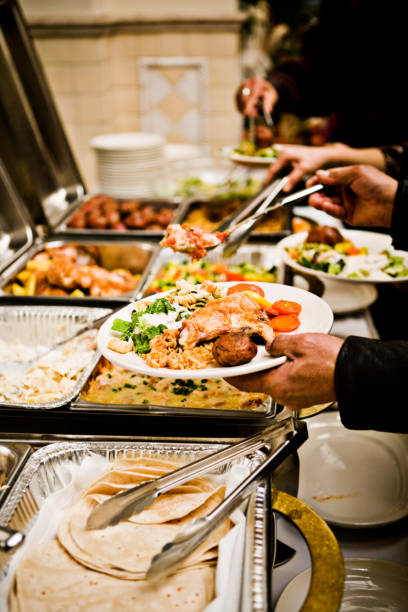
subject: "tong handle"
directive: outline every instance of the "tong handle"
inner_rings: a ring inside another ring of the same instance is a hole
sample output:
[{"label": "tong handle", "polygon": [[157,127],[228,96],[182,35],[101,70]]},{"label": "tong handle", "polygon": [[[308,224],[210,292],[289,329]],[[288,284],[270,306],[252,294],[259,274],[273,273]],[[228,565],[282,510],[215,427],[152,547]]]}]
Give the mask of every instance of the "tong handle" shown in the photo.
[{"label": "tong handle", "polygon": [[243,219],[263,202],[275,188],[279,180],[277,179],[272,182],[267,184],[261,191],[247,202],[245,206],[234,213],[228,217],[217,226],[216,231],[220,231],[222,232],[227,231],[233,227],[237,223]]},{"label": "tong handle", "polygon": [[291,437],[287,439],[268,455],[266,459],[253,471],[206,517],[197,519],[185,528],[173,541],[165,545],[161,552],[153,558],[151,565],[147,573],[147,577],[156,576],[165,572],[170,567],[182,561],[202,543],[214,529],[226,519],[247,497],[253,493],[259,484],[259,480],[276,468],[307,439],[307,426],[301,422],[297,431],[293,432]]},{"label": "tong handle", "polygon": [[293,422],[291,417],[279,423],[271,425],[259,433],[255,434],[241,442],[232,445],[227,448],[191,463],[169,474],[151,482],[150,487],[153,486],[161,493],[169,490],[213,468],[215,468],[241,455],[245,455],[271,442],[272,438],[279,435],[283,435],[293,430]]},{"label": "tong handle", "polygon": [[293,421],[291,417],[272,425],[260,432],[242,441],[180,468],[166,475],[152,481],[149,481],[125,491],[119,493],[95,507],[87,519],[87,529],[98,529],[115,524],[124,519],[143,510],[146,506],[150,506],[159,495],[211,469],[219,466],[239,456],[254,451],[271,442],[272,438],[278,435],[282,435],[293,431]]}]

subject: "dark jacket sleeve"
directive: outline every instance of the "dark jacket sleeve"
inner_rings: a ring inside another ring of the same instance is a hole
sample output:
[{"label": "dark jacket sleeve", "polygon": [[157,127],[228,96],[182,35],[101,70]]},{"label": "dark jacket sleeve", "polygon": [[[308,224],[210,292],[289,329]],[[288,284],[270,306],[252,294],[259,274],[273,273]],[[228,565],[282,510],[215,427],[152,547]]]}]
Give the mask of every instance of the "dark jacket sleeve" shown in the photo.
[{"label": "dark jacket sleeve", "polygon": [[351,336],[345,340],[338,356],[335,369],[335,387],[341,420],[344,426],[350,429],[369,429],[400,433],[408,433],[408,402],[407,391],[408,369],[408,341],[387,341]]},{"label": "dark jacket sleeve", "polygon": [[404,142],[399,144],[379,147],[384,155],[385,165],[385,172],[389,175],[397,179],[402,179],[408,175],[408,142]]},{"label": "dark jacket sleeve", "polygon": [[393,241],[393,245],[395,249],[408,250],[408,179],[404,179],[399,182],[394,204],[391,226],[391,234]]}]

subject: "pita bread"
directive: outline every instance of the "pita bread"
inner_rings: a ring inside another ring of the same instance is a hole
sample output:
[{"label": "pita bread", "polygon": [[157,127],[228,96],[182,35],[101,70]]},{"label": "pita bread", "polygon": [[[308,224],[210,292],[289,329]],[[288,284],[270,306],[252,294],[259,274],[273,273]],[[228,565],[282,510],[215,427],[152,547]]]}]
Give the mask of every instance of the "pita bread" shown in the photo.
[{"label": "pita bread", "polygon": [[225,487],[216,485],[207,478],[196,478],[160,496],[149,508],[125,521],[102,530],[86,530],[87,518],[95,505],[121,491],[179,468],[181,464],[160,458],[140,456],[119,458],[110,469],[84,491],[80,499],[64,513],[59,525],[56,539],[36,547],[30,551],[18,568],[10,598],[10,612],[117,612],[127,612],[202,611],[214,597],[214,567],[218,554],[218,542],[231,529],[229,519],[212,532],[206,540],[166,578],[157,582],[145,581],[145,575],[153,556],[159,552],[166,543],[174,539],[185,524],[212,511],[224,499]]},{"label": "pita bread", "polygon": [[201,612],[214,597],[214,568],[207,565],[188,569],[156,582],[143,580],[135,581],[125,581],[90,570],[75,562],[64,550],[55,539],[30,550],[16,572],[14,587],[10,597],[9,608],[10,612],[118,612],[153,612],[174,611]]}]

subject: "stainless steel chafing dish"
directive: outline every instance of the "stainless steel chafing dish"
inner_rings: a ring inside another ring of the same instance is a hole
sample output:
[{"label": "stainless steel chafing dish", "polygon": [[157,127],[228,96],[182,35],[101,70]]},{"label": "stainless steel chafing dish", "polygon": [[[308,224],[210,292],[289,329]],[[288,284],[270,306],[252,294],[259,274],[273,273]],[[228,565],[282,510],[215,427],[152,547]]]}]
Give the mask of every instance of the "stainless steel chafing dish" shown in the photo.
[{"label": "stainless steel chafing dish", "polygon": [[[199,198],[192,198],[185,202],[180,211],[178,219],[179,223],[189,225],[189,221],[195,215],[199,215],[196,222],[192,223],[192,227],[202,226],[210,231],[215,231],[220,223],[226,220],[230,214],[236,213],[246,205],[246,200],[237,201],[237,199],[229,200],[207,200]],[[251,232],[249,239],[252,242],[275,242],[291,233],[290,224],[291,216],[290,211],[290,207],[286,206],[265,216],[261,223],[273,222],[273,229],[258,230],[257,227]],[[210,222],[207,228],[207,223],[200,224],[199,220],[202,216]],[[223,208],[226,214],[223,214]]]},{"label": "stainless steel chafing dish", "polygon": [[[84,237],[101,238],[111,238],[115,236],[120,239],[129,239],[160,240],[164,235],[164,229],[129,229],[124,230],[106,229],[96,229],[91,227],[81,228],[70,227],[69,222],[73,213],[81,208],[82,205],[92,199],[93,194],[88,194],[73,203],[67,210],[63,220],[56,226],[55,231],[64,236],[74,240]],[[170,222],[174,223],[179,222],[181,205],[181,200],[178,198],[142,198],[136,197],[132,199],[140,203],[142,207],[147,206],[152,207],[155,212],[165,209],[172,211],[174,217]],[[123,200],[114,198],[120,204]]]},{"label": "stainless steel chafing dish", "polygon": [[[136,452],[151,456],[160,455],[161,458],[178,458],[190,462],[224,447],[226,445],[213,444],[145,442],[65,442],[50,445],[34,453],[27,463],[0,513],[0,525],[23,531],[28,534],[35,524],[35,519],[48,497],[64,485],[61,476],[65,467],[73,463],[80,464],[86,456],[94,454],[113,460],[119,455],[131,456]],[[241,609],[254,612],[266,612],[269,608],[270,573],[274,556],[275,534],[267,504],[268,487],[265,481],[261,481],[257,489],[251,496],[247,510],[247,522],[241,598]],[[244,460],[252,472],[264,457],[262,452],[258,451],[249,459],[237,459],[216,471],[228,470],[235,464],[241,464]],[[0,582],[6,578],[9,563],[12,558],[11,554],[0,553]]]},{"label": "stainless steel chafing dish", "polygon": [[[242,246],[236,254],[227,259],[222,259],[221,255],[217,254],[217,250],[213,251],[206,256],[203,261],[213,262],[222,261],[227,265],[235,265],[243,263],[248,263],[256,265],[268,270],[272,268],[276,268],[276,282],[283,283],[284,275],[284,266],[280,255],[275,245],[269,244],[247,244]],[[179,253],[175,253],[169,248],[157,250],[152,258],[148,268],[145,270],[135,295],[138,300],[143,296],[153,280],[165,264],[171,261],[179,263],[187,260],[186,256]]]},{"label": "stainless steel chafing dish", "polygon": [[242,420],[270,419],[276,415],[276,405],[270,396],[261,404],[253,409],[245,409],[239,410],[227,409],[217,406],[206,408],[201,408],[189,407],[187,398],[186,404],[182,406],[157,405],[144,403],[142,398],[137,402],[130,404],[124,404],[104,403],[86,400],[81,397],[81,393],[85,390],[94,373],[92,373],[86,382],[85,381],[79,394],[71,403],[71,409],[74,411],[89,412],[87,411],[110,413],[120,413],[127,412],[134,415],[149,416],[156,417],[164,414],[178,416],[184,416],[190,419],[198,419],[203,418],[231,420],[231,421]]},{"label": "stainless steel chafing dish", "polygon": [[[56,247],[71,244],[69,240],[63,237],[58,239],[51,232],[45,237],[34,224],[6,170],[0,163],[0,195],[2,199],[2,214],[0,220],[0,246],[2,257],[0,268],[0,301],[2,295],[6,295],[4,288],[25,266],[27,261],[46,247]],[[102,266],[107,269],[124,268],[134,274],[142,274],[146,268],[156,248],[153,243],[111,238],[95,240],[88,239],[84,236],[76,240],[77,244],[97,247]],[[133,289],[130,293],[114,297],[115,301],[128,299],[133,293]],[[100,299],[111,300],[107,297]],[[67,299],[71,296],[62,296]]]}]

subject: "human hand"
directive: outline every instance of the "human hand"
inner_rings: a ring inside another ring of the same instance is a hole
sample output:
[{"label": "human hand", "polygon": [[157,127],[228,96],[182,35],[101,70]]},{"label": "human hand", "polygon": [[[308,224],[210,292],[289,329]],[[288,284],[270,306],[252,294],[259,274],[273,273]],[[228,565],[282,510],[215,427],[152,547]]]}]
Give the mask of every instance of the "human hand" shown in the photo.
[{"label": "human hand", "polygon": [[256,77],[243,80],[236,93],[236,103],[239,110],[242,114],[253,117],[258,115],[257,102],[261,98],[263,107],[265,113],[271,114],[279,96],[277,91],[274,86],[264,79]]},{"label": "human hand", "polygon": [[346,222],[352,226],[390,227],[394,202],[398,184],[397,180],[385,174],[372,166],[360,165],[355,165],[325,170],[319,170],[306,183],[308,187],[318,183],[325,185],[339,188],[338,194],[329,196],[324,191],[313,194],[309,198],[310,205]]},{"label": "human hand", "polygon": [[342,339],[325,334],[317,333],[295,334],[280,334],[275,338],[269,348],[270,355],[277,357],[285,355],[288,361],[277,367],[265,371],[243,376],[234,377],[226,379],[230,384],[244,391],[265,393],[272,396],[274,400],[292,410],[298,409],[335,400],[334,374],[337,357],[343,343]]},{"label": "human hand", "polygon": [[336,150],[333,145],[321,146],[289,145],[279,145],[279,151],[277,160],[270,165],[265,181],[268,182],[281,170],[287,165],[291,164],[293,168],[288,175],[288,180],[283,189],[286,192],[290,192],[295,186],[305,175],[313,173],[336,159]]}]

